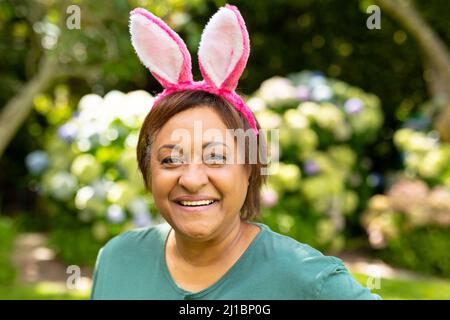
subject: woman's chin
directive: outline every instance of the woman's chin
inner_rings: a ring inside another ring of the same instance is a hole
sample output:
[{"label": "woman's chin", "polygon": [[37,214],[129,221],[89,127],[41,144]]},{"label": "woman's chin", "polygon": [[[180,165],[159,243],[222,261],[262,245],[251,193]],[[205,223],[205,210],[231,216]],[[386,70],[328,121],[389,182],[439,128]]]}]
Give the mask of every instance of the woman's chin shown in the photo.
[{"label": "woman's chin", "polygon": [[177,225],[178,230],[185,236],[192,239],[207,239],[213,234],[216,229],[215,224],[211,223],[200,222],[200,221],[195,222],[193,221],[183,222],[179,221]]}]

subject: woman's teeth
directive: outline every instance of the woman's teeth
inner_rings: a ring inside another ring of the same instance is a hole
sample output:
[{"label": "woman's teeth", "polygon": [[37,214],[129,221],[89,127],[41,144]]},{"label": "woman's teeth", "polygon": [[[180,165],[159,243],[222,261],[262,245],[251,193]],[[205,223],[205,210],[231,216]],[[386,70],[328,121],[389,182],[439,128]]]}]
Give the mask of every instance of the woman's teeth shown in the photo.
[{"label": "woman's teeth", "polygon": [[180,204],[184,206],[198,206],[209,205],[216,201],[214,200],[203,200],[199,201],[179,201]]}]

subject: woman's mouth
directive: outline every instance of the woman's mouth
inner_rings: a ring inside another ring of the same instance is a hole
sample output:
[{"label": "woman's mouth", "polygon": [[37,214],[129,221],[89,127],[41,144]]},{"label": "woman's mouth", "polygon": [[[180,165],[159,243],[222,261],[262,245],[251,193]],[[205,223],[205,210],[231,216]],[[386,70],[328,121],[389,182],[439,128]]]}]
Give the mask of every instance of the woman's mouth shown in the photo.
[{"label": "woman's mouth", "polygon": [[202,200],[198,201],[178,201],[176,202],[183,206],[203,206],[212,204],[216,200]]},{"label": "woman's mouth", "polygon": [[206,210],[214,206],[218,203],[218,200],[208,200],[190,201],[186,201],[182,200],[180,201],[175,201],[173,202],[177,204],[177,207],[184,209],[182,210],[191,211],[201,211]]}]

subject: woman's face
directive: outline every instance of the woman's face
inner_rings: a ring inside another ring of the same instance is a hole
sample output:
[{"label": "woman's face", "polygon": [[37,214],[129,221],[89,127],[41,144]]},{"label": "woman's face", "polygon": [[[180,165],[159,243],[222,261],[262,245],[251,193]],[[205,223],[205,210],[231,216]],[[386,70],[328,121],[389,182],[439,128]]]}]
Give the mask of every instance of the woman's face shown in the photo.
[{"label": "woman's face", "polygon": [[[225,124],[213,109],[203,106],[199,106],[179,113],[172,117],[161,129],[157,134],[151,150],[151,188],[155,203],[160,212],[169,224],[179,233],[191,239],[207,240],[219,235],[239,220],[240,212],[247,194],[249,173],[244,164],[237,163],[237,158],[242,152],[238,150],[236,143]],[[234,155],[234,161],[230,163],[225,163],[226,159],[230,160],[229,155]]]}]

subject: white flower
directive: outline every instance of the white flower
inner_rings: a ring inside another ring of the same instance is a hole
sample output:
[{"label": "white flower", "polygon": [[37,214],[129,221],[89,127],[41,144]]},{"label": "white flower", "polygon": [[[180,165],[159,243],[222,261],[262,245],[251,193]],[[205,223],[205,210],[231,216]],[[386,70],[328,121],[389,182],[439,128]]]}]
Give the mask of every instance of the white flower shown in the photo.
[{"label": "white flower", "polygon": [[406,148],[412,151],[419,152],[425,151],[429,151],[437,147],[438,144],[435,138],[431,137],[429,137],[420,132],[413,132],[411,136],[410,137],[408,144]]},{"label": "white flower", "polygon": [[121,223],[125,220],[126,216],[125,212],[121,206],[114,204],[108,207],[106,217],[109,222],[116,224]]},{"label": "white flower", "polygon": [[100,198],[105,198],[108,191],[114,183],[114,182],[109,180],[103,179],[99,179],[101,180],[96,180],[91,184],[94,189],[95,193],[96,196]]},{"label": "white flower", "polygon": [[97,162],[95,157],[90,154],[80,154],[73,162],[71,168],[71,172],[81,180],[81,181],[89,183],[100,175],[102,169],[101,165]]},{"label": "white flower", "polygon": [[261,85],[259,90],[259,94],[261,98],[270,103],[272,102],[276,102],[279,100],[292,100],[296,99],[296,89],[293,85],[290,80],[280,77],[276,76],[264,81]]},{"label": "white flower", "polygon": [[153,225],[154,223],[151,216],[148,212],[141,212],[135,215],[134,214],[133,223],[134,223],[136,227],[140,228],[143,227],[147,227]]},{"label": "white flower", "polygon": [[314,86],[311,95],[312,99],[317,101],[328,100],[332,97],[333,93],[331,89],[331,88],[326,85],[320,84],[321,85]]},{"label": "white flower", "polygon": [[107,199],[112,203],[118,204],[122,206],[125,206],[135,195],[136,191],[133,186],[126,181],[124,179],[113,184],[107,194]]},{"label": "white flower", "polygon": [[314,119],[316,114],[319,112],[320,107],[317,103],[307,101],[309,102],[304,102],[299,104],[297,108],[301,113],[310,119]]},{"label": "white flower", "polygon": [[264,100],[262,98],[258,97],[251,97],[246,103],[249,108],[250,108],[252,112],[258,112],[263,110],[266,109],[266,104]]},{"label": "white flower", "polygon": [[85,186],[78,190],[75,197],[75,205],[77,209],[81,210],[85,209],[89,200],[94,196],[95,190],[90,186]]},{"label": "white flower", "polygon": [[296,109],[290,109],[285,112],[284,117],[285,122],[292,128],[297,128],[301,129],[306,128],[309,126],[309,122],[307,117]]},{"label": "white flower", "polygon": [[137,214],[141,212],[147,212],[148,210],[148,204],[146,199],[142,197],[138,197],[133,199],[127,204],[127,208],[133,215]]},{"label": "white flower", "polygon": [[94,94],[87,94],[81,98],[78,105],[78,109],[81,111],[93,110],[94,109],[101,108],[103,105],[103,98],[98,95]]},{"label": "white flower", "polygon": [[50,194],[57,199],[62,200],[68,200],[73,194],[77,185],[77,181],[74,176],[67,172],[57,172],[56,174],[52,174],[49,179],[48,190]]},{"label": "white flower", "polygon": [[315,116],[316,121],[319,126],[325,129],[334,130],[338,126],[343,125],[344,121],[344,115],[334,104],[325,103],[320,106],[319,111]]},{"label": "white flower", "polygon": [[147,92],[143,90],[138,90],[127,93],[126,98],[126,107],[132,110],[134,114],[138,116],[143,119],[148,113],[153,105],[154,101],[154,97],[153,97]]},{"label": "white flower", "polygon": [[137,147],[139,136],[140,135],[136,132],[137,133],[130,133],[125,140],[125,142],[124,143],[126,147],[133,149]]},{"label": "white flower", "polygon": [[282,118],[276,113],[268,109],[262,111],[255,114],[255,115],[257,119],[260,124],[261,128],[266,129],[272,129],[279,128],[280,124],[281,124]]},{"label": "white flower", "polygon": [[449,164],[450,160],[446,154],[442,149],[435,149],[428,152],[425,156],[420,164],[419,173],[425,177],[430,178],[436,177],[445,167]]}]

